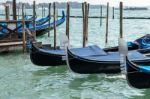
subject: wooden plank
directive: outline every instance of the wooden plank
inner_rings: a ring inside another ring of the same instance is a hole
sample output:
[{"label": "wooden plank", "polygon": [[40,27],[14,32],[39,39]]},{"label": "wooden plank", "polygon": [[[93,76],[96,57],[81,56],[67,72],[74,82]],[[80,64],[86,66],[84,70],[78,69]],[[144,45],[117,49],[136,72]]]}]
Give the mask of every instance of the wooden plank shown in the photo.
[{"label": "wooden plank", "polygon": [[[21,41],[17,42],[10,42],[4,43],[0,43],[0,47],[13,46],[17,46],[18,45],[22,46],[23,42]],[[35,42],[33,43],[37,43],[37,44],[42,42]]]},{"label": "wooden plank", "polygon": [[4,43],[0,43],[0,47],[5,46],[11,46],[18,45],[22,45],[24,43],[21,41],[19,42],[10,42]]},{"label": "wooden plank", "polygon": [[[21,24],[22,20],[0,20],[0,23],[15,23],[20,22]],[[33,21],[31,20],[24,20],[26,23],[31,22]]]}]

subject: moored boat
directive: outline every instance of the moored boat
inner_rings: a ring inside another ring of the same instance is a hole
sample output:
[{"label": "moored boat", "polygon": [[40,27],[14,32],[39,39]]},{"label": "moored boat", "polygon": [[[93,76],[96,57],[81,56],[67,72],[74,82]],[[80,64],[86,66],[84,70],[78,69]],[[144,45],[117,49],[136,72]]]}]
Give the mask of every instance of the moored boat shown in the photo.
[{"label": "moored boat", "polygon": [[[120,67],[120,56],[119,52],[110,52],[105,54],[107,55],[90,55],[85,57],[78,55],[74,53],[70,50],[68,48],[67,53],[67,58],[70,69],[74,72],[84,74],[101,73],[119,73],[121,72]],[[142,64],[142,65],[146,64],[150,64],[150,58],[136,51],[130,51],[129,54],[128,53],[130,59],[134,62],[138,64]]]},{"label": "moored boat", "polygon": [[127,56],[126,59],[126,71],[127,69],[126,76],[127,80],[129,85],[135,88],[141,89],[146,88],[150,88],[150,65],[139,65],[130,61]]}]

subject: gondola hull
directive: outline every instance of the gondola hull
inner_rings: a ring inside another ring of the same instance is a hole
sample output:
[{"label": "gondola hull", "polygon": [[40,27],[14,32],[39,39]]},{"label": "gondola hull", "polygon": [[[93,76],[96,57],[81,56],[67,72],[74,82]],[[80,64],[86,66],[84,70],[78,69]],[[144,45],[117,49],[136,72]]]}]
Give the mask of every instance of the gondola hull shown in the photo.
[{"label": "gondola hull", "polygon": [[141,89],[146,88],[150,88],[150,73],[143,73],[137,72],[135,73],[127,74],[127,80],[129,85],[135,88]]},{"label": "gondola hull", "polygon": [[[92,74],[99,73],[114,74],[119,73],[121,72],[120,65],[120,60],[116,61],[107,61],[107,60],[105,61],[88,59],[72,54],[72,52],[68,49],[67,53],[68,63],[71,70],[76,73],[85,74]],[[135,60],[134,62],[138,64],[143,65],[150,64],[150,59],[146,60],[147,61],[143,60]]]},{"label": "gondola hull", "polygon": [[150,72],[142,72],[140,71],[140,67],[139,66],[134,64],[128,60],[128,57],[127,59],[127,63],[126,61],[127,65],[126,63],[127,72],[126,77],[129,85],[132,87],[140,89],[146,88],[150,88]]},{"label": "gondola hull", "polygon": [[40,66],[55,66],[62,65],[66,64],[66,61],[62,59],[62,55],[49,54],[45,52],[39,50],[39,49],[32,45],[32,48],[30,52],[30,58],[33,64]]}]

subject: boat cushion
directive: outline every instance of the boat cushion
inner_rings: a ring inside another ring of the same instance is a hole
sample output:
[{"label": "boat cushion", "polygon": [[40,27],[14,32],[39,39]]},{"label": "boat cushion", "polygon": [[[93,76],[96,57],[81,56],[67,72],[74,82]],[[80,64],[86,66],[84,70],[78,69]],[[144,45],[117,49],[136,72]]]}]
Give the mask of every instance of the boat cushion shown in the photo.
[{"label": "boat cushion", "polygon": [[[112,62],[116,61],[120,61],[120,56],[119,52],[108,52],[108,55],[104,56],[93,56],[83,57],[86,59],[100,61],[112,61]],[[142,54],[136,51],[130,51],[128,54],[128,58],[133,61],[134,60],[142,60],[149,59],[149,58]]]},{"label": "boat cushion", "polygon": [[[100,56],[103,55],[101,56],[105,55],[103,56],[107,55],[107,53],[97,46],[95,45],[91,46],[90,46],[82,48],[75,48],[71,49],[72,53],[76,54],[74,55],[85,56],[98,56],[96,55]],[[64,49],[56,50],[41,49],[39,49],[43,52],[46,52],[47,53],[61,55],[65,55],[65,50]]]}]

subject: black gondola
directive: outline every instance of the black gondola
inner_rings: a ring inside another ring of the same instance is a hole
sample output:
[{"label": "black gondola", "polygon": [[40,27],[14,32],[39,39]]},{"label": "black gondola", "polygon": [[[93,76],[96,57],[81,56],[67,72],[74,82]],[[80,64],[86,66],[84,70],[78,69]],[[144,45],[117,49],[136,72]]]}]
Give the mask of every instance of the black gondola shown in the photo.
[{"label": "black gondola", "polygon": [[135,88],[141,89],[146,88],[150,88],[150,66],[138,65],[132,62],[127,58],[129,57],[126,57],[126,71],[127,69],[126,77],[129,85]]},{"label": "black gondola", "polygon": [[[31,49],[30,54],[30,58],[32,62],[36,65],[43,66],[54,66],[65,65],[66,63],[65,59],[62,58],[65,57],[65,50],[61,49],[53,50],[41,48],[36,47],[33,43]],[[82,56],[91,55],[96,55],[100,53],[101,54],[106,54],[102,52],[101,53],[98,47],[96,46],[87,46],[89,47],[82,48],[78,48],[70,49],[77,54]],[[96,52],[97,50],[97,54]]]},{"label": "black gondola", "polygon": [[[77,55],[71,51],[72,50],[67,49],[67,56],[68,64],[71,70],[74,72],[82,74],[86,74],[101,73],[119,73],[121,72],[120,65],[120,56],[119,52],[109,52],[105,54],[107,55],[90,55],[85,57],[78,55]],[[150,64],[150,58],[149,58],[146,56],[136,51],[130,51],[129,54],[129,58],[134,62],[141,65]]]}]

